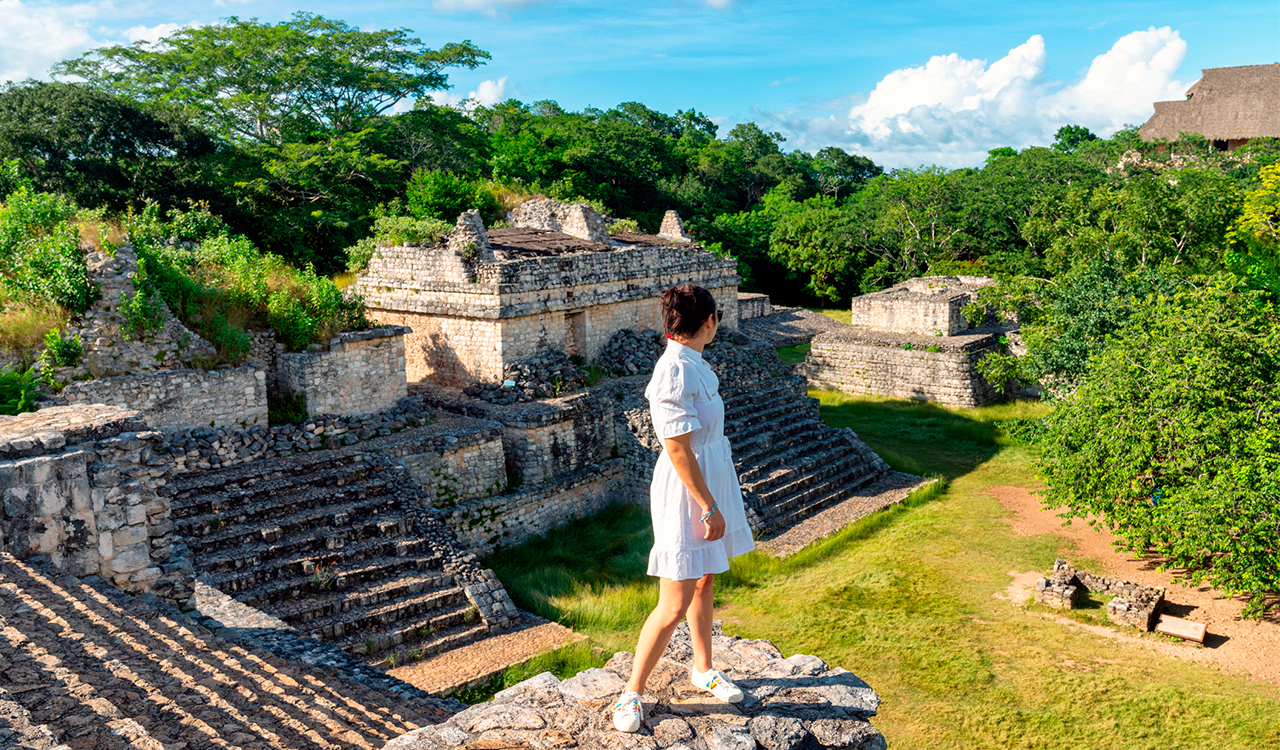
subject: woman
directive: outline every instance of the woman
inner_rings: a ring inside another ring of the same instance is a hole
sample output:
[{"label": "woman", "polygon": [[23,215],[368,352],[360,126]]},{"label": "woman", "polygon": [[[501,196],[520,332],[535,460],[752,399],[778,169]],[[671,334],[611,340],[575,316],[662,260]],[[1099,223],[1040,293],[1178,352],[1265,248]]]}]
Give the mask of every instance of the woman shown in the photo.
[{"label": "woman", "polygon": [[680,620],[688,615],[693,651],[691,683],[726,702],[740,702],[744,694],[720,671],[712,668],[711,645],[714,575],[729,570],[729,558],[751,551],[754,547],[729,444],[723,433],[724,405],[718,393],[718,378],[702,358],[704,347],[715,338],[721,316],[708,290],[688,283],[662,293],[662,316],[668,342],[646,390],[656,434],[665,447],[657,463],[651,487],[651,509],[655,539],[647,574],[659,577],[660,595],[658,605],[647,619],[637,645],[631,678],[613,711],[614,727],[623,732],[636,732],[643,719],[641,699],[646,682]]}]

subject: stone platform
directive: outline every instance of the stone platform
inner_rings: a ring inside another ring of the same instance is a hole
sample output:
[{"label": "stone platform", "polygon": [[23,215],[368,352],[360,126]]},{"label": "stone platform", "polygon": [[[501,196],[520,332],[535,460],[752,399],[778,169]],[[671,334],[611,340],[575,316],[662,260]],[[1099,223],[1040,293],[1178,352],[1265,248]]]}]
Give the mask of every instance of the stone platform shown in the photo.
[{"label": "stone platform", "polygon": [[673,747],[682,750],[800,750],[804,748],[846,748],[850,750],[881,750],[888,745],[869,720],[876,714],[881,699],[871,687],[843,668],[832,668],[815,656],[797,655],[784,659],[772,642],[723,636],[717,624],[713,638],[713,665],[727,673],[747,694],[741,704],[725,704],[689,684],[688,673],[692,652],[687,627],[682,623],[651,677],[643,699],[645,722],[635,734],[623,734],[612,728],[611,708],[630,674],[633,655],[619,652],[602,668],[590,669],[563,681],[547,672],[498,693],[492,701],[470,707],[438,725],[415,730],[388,743],[383,750],[443,750],[454,747],[490,750],[517,750],[579,747],[606,750],[654,750]]}]

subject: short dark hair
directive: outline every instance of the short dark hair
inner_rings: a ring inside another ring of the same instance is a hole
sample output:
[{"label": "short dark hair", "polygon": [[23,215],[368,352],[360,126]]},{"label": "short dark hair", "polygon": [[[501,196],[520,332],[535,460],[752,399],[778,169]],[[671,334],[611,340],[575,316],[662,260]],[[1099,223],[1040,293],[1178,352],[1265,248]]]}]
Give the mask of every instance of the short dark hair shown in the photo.
[{"label": "short dark hair", "polygon": [[716,302],[710,292],[704,288],[693,284],[684,284],[664,290],[661,297],[663,326],[667,335],[689,338],[695,335],[709,317],[716,312]]}]

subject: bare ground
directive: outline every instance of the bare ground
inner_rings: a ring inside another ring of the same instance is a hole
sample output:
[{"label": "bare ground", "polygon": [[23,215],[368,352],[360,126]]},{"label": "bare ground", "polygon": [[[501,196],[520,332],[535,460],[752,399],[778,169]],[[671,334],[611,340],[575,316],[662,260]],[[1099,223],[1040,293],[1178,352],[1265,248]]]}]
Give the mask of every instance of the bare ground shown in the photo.
[{"label": "bare ground", "polygon": [[[1156,556],[1136,558],[1112,548],[1113,535],[1105,529],[1095,529],[1078,519],[1068,526],[1053,511],[1043,509],[1034,489],[999,485],[989,491],[1009,513],[1006,518],[1016,536],[1055,534],[1064,539],[1059,555],[1085,570],[1150,586],[1166,586],[1165,613],[1207,624],[1208,633],[1204,647],[1104,626],[1092,625],[1044,612],[1042,616],[1094,634],[1148,648],[1179,658],[1215,665],[1223,669],[1244,674],[1280,687],[1280,614],[1273,610],[1265,620],[1246,620],[1240,616],[1245,603],[1237,598],[1228,598],[1208,585],[1188,586],[1176,582],[1177,571],[1158,571],[1162,559]],[[1025,604],[1033,594],[1036,580],[1048,571],[1008,571],[1013,581],[1005,591],[994,594],[1017,605]],[[1101,562],[1101,569],[1083,562],[1087,560]]]}]

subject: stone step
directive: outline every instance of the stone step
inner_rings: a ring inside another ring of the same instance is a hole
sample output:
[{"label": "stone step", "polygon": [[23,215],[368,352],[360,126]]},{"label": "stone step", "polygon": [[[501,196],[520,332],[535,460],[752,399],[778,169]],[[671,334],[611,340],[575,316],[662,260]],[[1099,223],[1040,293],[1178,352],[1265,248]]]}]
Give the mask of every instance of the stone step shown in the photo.
[{"label": "stone step", "polygon": [[740,482],[744,485],[753,485],[773,475],[776,469],[795,471],[802,466],[806,466],[820,457],[829,454],[833,449],[833,445],[843,448],[844,441],[838,432],[814,429],[806,431],[792,438],[786,445],[755,460],[744,470],[740,472]]},{"label": "stone step", "polygon": [[265,486],[277,487],[320,482],[328,475],[341,476],[351,474],[352,468],[368,465],[367,455],[357,451],[322,451],[313,456],[304,454],[281,459],[270,459],[223,469],[178,476],[169,487],[169,494],[176,508],[183,507],[204,497],[256,490]]},{"label": "stone step", "polygon": [[[461,613],[435,614],[401,621],[379,631],[364,635],[356,634],[334,640],[331,645],[353,656],[362,657],[372,666],[383,669],[389,666],[388,657],[395,653],[398,663],[410,662],[414,657],[423,658],[464,645],[484,637],[488,634],[488,627],[478,620],[471,622],[467,610]],[[371,641],[374,648],[372,653],[367,652]]]},{"label": "stone step", "polygon": [[777,473],[762,481],[748,485],[747,489],[759,496],[763,508],[772,507],[812,486],[829,481],[834,477],[845,475],[849,470],[863,468],[870,473],[875,473],[857,454],[839,453],[832,451],[825,455],[816,456],[814,461],[804,465],[796,466],[794,470]]},{"label": "stone step", "polygon": [[761,506],[757,510],[769,528],[779,528],[789,525],[794,519],[810,514],[827,506],[846,499],[859,489],[875,481],[879,474],[864,462],[850,467],[844,471],[813,483]]},{"label": "stone step", "polygon": [[254,557],[261,559],[329,546],[339,539],[347,543],[367,538],[384,537],[410,533],[413,528],[412,518],[401,510],[388,496],[380,495],[365,500],[315,508],[257,523],[238,524],[230,528],[222,527],[218,533],[203,536],[184,533],[183,526],[178,529],[197,560],[202,572],[213,573],[246,566],[234,561],[238,558]]},{"label": "stone step", "polygon": [[779,451],[795,442],[825,428],[821,423],[801,417],[787,419],[773,429],[746,429],[726,431],[732,445],[735,462],[742,466],[753,466],[765,461],[774,453],[775,449]]},{"label": "stone step", "polygon": [[434,590],[452,590],[456,588],[456,582],[452,576],[435,567],[424,567],[396,574],[370,578],[350,588],[339,591],[311,591],[304,596],[278,600],[268,606],[272,614],[304,630],[308,628],[308,623],[319,618],[376,605],[403,597]]},{"label": "stone step", "polygon": [[[337,576],[345,577],[347,585],[353,585],[378,574],[378,567],[388,576],[409,569],[417,570],[441,565],[439,558],[431,553],[428,541],[424,538],[413,536],[369,539],[339,548],[301,552],[266,560],[245,568],[212,574],[206,577],[210,585],[242,602],[255,606],[259,602],[274,600],[274,595],[262,600],[249,589],[277,590],[263,586],[271,581],[282,581],[279,597],[305,589],[314,580],[314,589],[337,584]],[[333,584],[324,584],[325,577],[333,577]]]},{"label": "stone step", "polygon": [[208,504],[210,512],[200,515],[186,515],[175,522],[175,530],[186,538],[205,536],[220,533],[224,528],[229,529],[247,524],[275,526],[275,519],[292,515],[304,510],[368,500],[375,505],[381,504],[387,508],[395,507],[397,500],[387,492],[396,486],[395,475],[380,475],[371,479],[354,479],[339,486],[304,487],[293,490],[280,490],[254,502],[241,502],[239,498],[229,498],[216,502],[211,500]]},{"label": "stone step", "polygon": [[746,421],[765,421],[797,409],[796,400],[782,388],[772,388],[754,397],[732,399],[732,403],[726,399],[725,424]]},{"label": "stone step", "polygon": [[376,641],[377,631],[401,629],[411,626],[405,623],[419,622],[424,616],[429,624],[417,626],[437,630],[465,623],[471,606],[464,591],[459,586],[445,589],[434,589],[408,594],[372,605],[334,613],[307,621],[303,629],[310,634],[323,640],[332,642],[353,636]]},{"label": "stone step", "polygon": [[178,746],[193,750],[247,746],[345,749],[379,747],[405,732],[440,720],[438,707],[419,706],[388,691],[348,682],[340,670],[316,669],[305,663],[287,663],[267,651],[223,640],[206,630],[183,624],[182,613],[149,597],[130,598],[112,590],[98,591],[55,570],[0,556],[0,639],[6,669],[0,672],[0,687],[38,723],[46,724],[59,742],[74,748],[98,747],[155,750]]},{"label": "stone step", "polygon": [[343,590],[319,589],[309,585],[310,581],[292,583],[297,586],[292,595],[278,596],[282,581],[272,582],[259,591],[249,592],[246,597],[265,604],[264,611],[304,631],[308,630],[310,622],[319,618],[360,608],[368,607],[398,598],[434,589],[450,589],[455,587],[454,578],[436,568],[410,568],[398,574],[387,575],[385,568],[379,576],[352,576],[358,582]]}]

